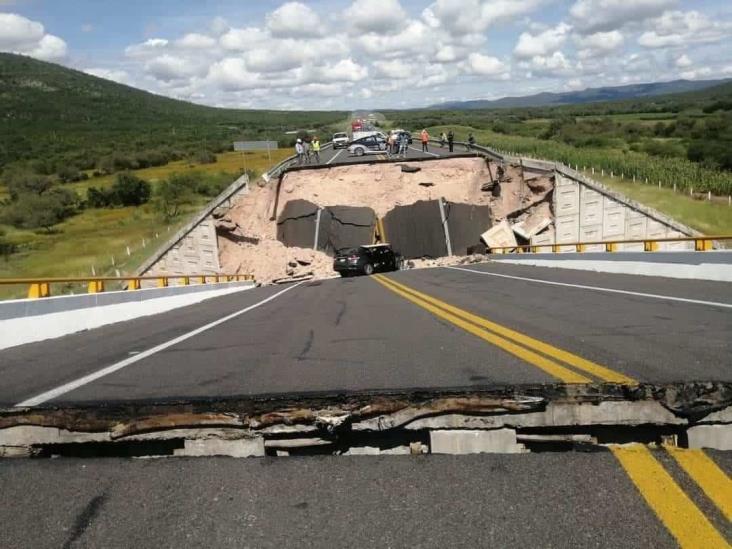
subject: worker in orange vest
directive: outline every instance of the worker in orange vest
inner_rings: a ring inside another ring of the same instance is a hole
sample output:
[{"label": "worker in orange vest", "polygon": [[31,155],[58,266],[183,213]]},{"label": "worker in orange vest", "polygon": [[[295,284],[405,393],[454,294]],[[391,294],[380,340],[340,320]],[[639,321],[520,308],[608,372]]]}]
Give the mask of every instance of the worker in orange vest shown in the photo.
[{"label": "worker in orange vest", "polygon": [[426,129],[423,129],[421,133],[421,137],[422,149],[423,152],[428,152],[429,135]]}]

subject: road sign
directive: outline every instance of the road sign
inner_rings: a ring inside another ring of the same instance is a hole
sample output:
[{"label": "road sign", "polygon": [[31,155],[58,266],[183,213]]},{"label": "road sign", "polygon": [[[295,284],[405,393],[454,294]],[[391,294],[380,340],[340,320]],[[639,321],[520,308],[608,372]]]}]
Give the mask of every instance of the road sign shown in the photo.
[{"label": "road sign", "polygon": [[234,151],[245,151],[268,150],[274,150],[278,149],[278,142],[274,141],[238,141],[234,143]]}]

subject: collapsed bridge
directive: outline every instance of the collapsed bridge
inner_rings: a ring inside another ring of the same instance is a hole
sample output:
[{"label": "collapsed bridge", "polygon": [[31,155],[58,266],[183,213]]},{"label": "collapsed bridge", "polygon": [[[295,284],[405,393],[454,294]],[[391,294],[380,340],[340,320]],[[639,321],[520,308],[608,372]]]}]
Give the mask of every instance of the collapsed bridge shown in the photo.
[{"label": "collapsed bridge", "polygon": [[[476,147],[477,152],[452,156],[297,167],[281,165],[254,183],[243,176],[166,244],[142,267],[141,272],[163,275],[230,272],[252,274],[262,283],[331,275],[332,256],[336,250],[387,241],[408,260],[428,259],[427,264],[454,263],[461,256],[486,253],[486,249],[524,245],[543,246],[568,244],[563,249],[575,251],[571,243],[591,241],[659,239],[696,235],[695,231],[651,209],[642,206],[562,165],[529,159],[503,157],[488,149]],[[694,246],[693,242],[669,242],[660,244],[661,249],[683,250]],[[643,250],[643,243],[619,244],[618,251]],[[604,248],[598,243],[585,251]]]}]

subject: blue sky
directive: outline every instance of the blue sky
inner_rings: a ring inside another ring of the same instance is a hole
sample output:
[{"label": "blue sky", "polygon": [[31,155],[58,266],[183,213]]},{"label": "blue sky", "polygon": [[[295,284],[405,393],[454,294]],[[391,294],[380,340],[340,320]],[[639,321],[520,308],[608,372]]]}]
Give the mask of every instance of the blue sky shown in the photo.
[{"label": "blue sky", "polygon": [[279,0],[0,0],[0,49],[52,61],[161,94],[212,105],[253,108],[354,109],[416,107],[447,100],[477,99],[682,78],[697,79],[732,77],[732,2],[720,0],[413,0],[317,0],[294,2]]}]

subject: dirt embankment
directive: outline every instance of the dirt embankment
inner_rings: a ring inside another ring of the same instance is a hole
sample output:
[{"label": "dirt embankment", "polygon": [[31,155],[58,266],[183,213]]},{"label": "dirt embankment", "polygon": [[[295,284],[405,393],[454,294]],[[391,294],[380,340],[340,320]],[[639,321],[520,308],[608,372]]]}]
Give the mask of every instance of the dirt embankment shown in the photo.
[{"label": "dirt embankment", "polygon": [[[495,163],[490,169],[483,158],[455,158],[443,160],[407,163],[410,169],[420,168],[412,172],[404,171],[400,163],[377,163],[288,172],[282,181],[277,215],[289,200],[303,199],[322,207],[343,206],[363,206],[372,208],[380,219],[396,206],[410,205],[418,201],[443,198],[449,202],[491,206],[493,222],[509,216],[516,217],[523,210],[536,203],[537,195],[522,179],[518,168],[507,166],[501,184],[501,196],[497,197],[490,191],[491,175],[497,176]],[[265,186],[252,185],[249,193],[239,198],[229,211],[218,212],[220,262],[223,272],[251,273],[262,283],[308,276],[333,276],[331,257],[322,252],[309,249],[287,247],[277,239],[277,223],[272,218],[278,181],[272,181]]]}]

